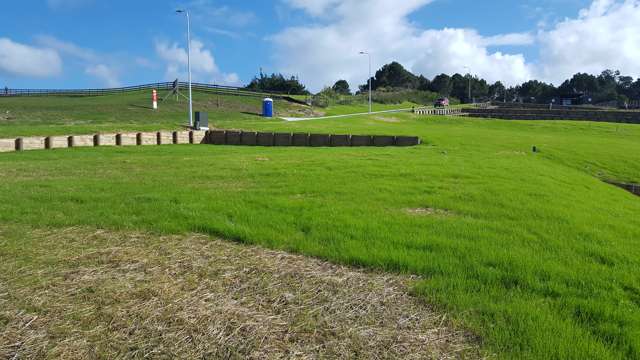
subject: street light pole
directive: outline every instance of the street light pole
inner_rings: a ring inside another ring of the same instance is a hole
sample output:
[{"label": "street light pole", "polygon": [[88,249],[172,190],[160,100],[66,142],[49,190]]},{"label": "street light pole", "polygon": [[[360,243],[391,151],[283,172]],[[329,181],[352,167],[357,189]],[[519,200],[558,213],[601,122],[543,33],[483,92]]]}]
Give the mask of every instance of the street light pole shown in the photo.
[{"label": "street light pole", "polygon": [[191,63],[190,59],[191,51],[190,44],[191,46],[190,23],[190,14],[188,10],[177,10],[176,13],[185,13],[187,20],[187,29],[188,65],[188,77],[189,99],[189,127],[193,129],[193,113],[192,92],[192,82]]},{"label": "street light pole", "polygon": [[369,87],[369,114],[373,113],[372,112],[372,90],[371,71],[371,57],[370,53],[363,51],[360,52],[361,55],[366,55],[368,56],[369,68],[369,75],[368,79]]},{"label": "street light pole", "polygon": [[470,102],[471,100],[471,76],[470,71],[468,66],[465,66],[465,68],[467,71],[467,75],[469,76],[468,83],[468,96]]}]

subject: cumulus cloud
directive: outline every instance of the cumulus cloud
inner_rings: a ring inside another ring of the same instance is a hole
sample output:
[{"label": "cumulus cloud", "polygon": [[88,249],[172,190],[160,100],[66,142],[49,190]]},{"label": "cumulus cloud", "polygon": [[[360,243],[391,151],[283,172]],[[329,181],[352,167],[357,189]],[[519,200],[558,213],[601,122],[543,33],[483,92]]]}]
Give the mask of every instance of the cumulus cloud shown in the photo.
[{"label": "cumulus cloud", "polygon": [[0,38],[0,72],[6,73],[12,75],[34,77],[48,77],[60,74],[62,70],[62,61],[59,55],[55,50],[31,46],[15,42],[7,38]]},{"label": "cumulus cloud", "polygon": [[83,48],[73,43],[61,40],[55,37],[48,35],[37,35],[36,38],[36,42],[40,45],[47,48],[54,49],[64,55],[73,56],[88,62],[94,62],[100,57],[93,50],[89,49]]},{"label": "cumulus cloud", "polygon": [[[210,50],[206,49],[201,41],[192,39],[191,44],[191,64],[193,80],[202,82],[213,83],[213,82],[230,85],[238,85],[239,81],[238,75],[234,73],[228,74],[222,73],[216,63],[213,55]],[[184,80],[188,78],[187,71],[188,59],[187,50],[176,43],[170,43],[163,41],[156,41],[155,47],[157,55],[166,63],[165,78],[172,79],[178,78]]]},{"label": "cumulus cloud", "polygon": [[49,35],[38,35],[36,38],[36,43],[43,47],[54,50],[62,56],[75,67],[84,68],[84,73],[97,79],[105,86],[110,87],[117,87],[122,84],[118,78],[118,73],[115,69],[119,67],[116,59],[108,54],[99,53],[92,49],[83,47],[71,42],[62,40]]},{"label": "cumulus cloud", "polygon": [[640,75],[640,17],[640,2],[636,0],[615,1],[611,0],[595,0],[589,7],[581,10],[577,18],[573,19],[567,19],[555,25],[551,30],[543,31],[539,34],[540,49],[541,53],[540,76],[550,81],[559,82],[577,72],[599,73],[605,69],[612,69],[636,76]]},{"label": "cumulus cloud", "polygon": [[[289,74],[300,74],[311,89],[317,90],[339,78],[344,78],[354,85],[365,83],[367,76],[366,59],[358,55],[359,50],[366,50],[372,54],[375,69],[393,60],[398,61],[414,72],[432,77],[440,73],[463,72],[466,65],[471,72],[491,81],[499,81],[511,85],[535,78],[557,83],[579,72],[599,73],[605,69],[618,69],[633,76],[640,76],[640,0],[593,0],[590,5],[574,16],[530,32],[483,36],[474,29],[464,28],[429,29],[420,27],[408,18],[412,13],[429,4],[433,0],[368,0],[280,0],[290,8],[302,11],[310,18],[310,25],[287,28],[269,38],[275,46],[274,59],[279,71]],[[522,53],[496,51],[499,46],[537,46],[541,55],[534,61],[528,61]]]},{"label": "cumulus cloud", "polygon": [[112,88],[121,86],[115,71],[110,67],[104,64],[86,66],[85,73],[95,77],[99,79],[107,86]]},{"label": "cumulus cloud", "polygon": [[408,19],[409,15],[433,0],[399,0],[395,1],[379,0],[364,1],[356,0],[284,0],[289,6],[302,10],[316,22],[312,25],[288,28],[269,38],[275,45],[275,59],[280,71],[292,74],[306,74],[303,79],[313,91],[330,84],[338,78],[343,78],[354,84],[366,83],[367,73],[366,59],[357,54],[362,49],[371,53],[374,69],[394,60],[400,62],[411,70],[431,78],[441,72],[451,73],[463,72],[465,66],[469,66],[472,72],[492,81],[500,80],[510,85],[532,78],[533,70],[521,54],[508,54],[490,51],[488,47],[499,45],[524,45],[533,43],[534,36],[527,34],[505,34],[485,38],[472,29],[420,29]]}]

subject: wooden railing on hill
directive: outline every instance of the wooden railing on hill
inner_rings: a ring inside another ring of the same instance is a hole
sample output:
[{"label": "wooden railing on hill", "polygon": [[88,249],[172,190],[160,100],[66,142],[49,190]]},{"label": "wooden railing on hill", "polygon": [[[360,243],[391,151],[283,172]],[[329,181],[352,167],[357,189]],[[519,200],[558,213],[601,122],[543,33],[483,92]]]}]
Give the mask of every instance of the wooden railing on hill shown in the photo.
[{"label": "wooden railing on hill", "polygon": [[[29,96],[100,96],[155,89],[159,91],[172,91],[174,84],[173,82],[160,82],[148,84],[115,88],[93,89],[22,89],[0,88],[0,97]],[[302,102],[291,97],[286,93],[254,91],[245,88],[212,84],[196,83],[192,83],[193,90],[203,92],[222,93],[220,94],[277,98],[295,102]],[[188,82],[179,82],[179,87],[185,94],[188,87]]]}]

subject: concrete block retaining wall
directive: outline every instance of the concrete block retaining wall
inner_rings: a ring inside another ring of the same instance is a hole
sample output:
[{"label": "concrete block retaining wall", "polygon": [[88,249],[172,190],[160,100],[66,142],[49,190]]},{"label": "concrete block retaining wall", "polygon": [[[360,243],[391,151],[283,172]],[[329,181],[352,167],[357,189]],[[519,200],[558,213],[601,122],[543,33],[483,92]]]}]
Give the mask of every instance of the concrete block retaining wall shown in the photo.
[{"label": "concrete block retaining wall", "polygon": [[83,147],[94,146],[94,136],[92,135],[82,135],[78,136],[70,136],[69,139],[69,147]]},{"label": "concrete block retaining wall", "polygon": [[189,144],[191,143],[190,136],[190,132],[188,131],[177,131],[173,132],[173,144]]},{"label": "concrete block retaining wall", "polygon": [[164,131],[161,131],[157,132],[157,145],[164,145],[173,144],[173,133],[171,132]]},{"label": "concrete block retaining wall", "polygon": [[137,141],[137,145],[156,145],[158,144],[157,139],[157,133],[138,133],[136,136]]},{"label": "concrete block retaining wall", "polygon": [[121,146],[136,146],[137,144],[137,134],[133,133],[126,133],[124,134],[117,134],[116,137],[116,145]]},{"label": "concrete block retaining wall", "polygon": [[16,150],[16,140],[14,139],[0,139],[0,152],[11,152]]},{"label": "concrete block retaining wall", "polygon": [[0,152],[7,152],[29,150],[52,149],[57,149],[79,147],[112,146],[160,145],[161,144],[186,144],[193,143],[197,144],[206,143],[206,132],[202,131],[179,131],[173,132],[159,131],[161,132],[137,133],[102,134],[88,135],[57,136],[43,137],[23,137],[11,139],[0,139]]},{"label": "concrete block retaining wall", "polygon": [[0,152],[43,149],[56,149],[74,147],[155,145],[176,144],[189,144],[235,145],[256,146],[338,147],[379,146],[418,146],[421,142],[420,137],[402,136],[337,135],[325,134],[290,133],[253,132],[214,130],[209,132],[199,131],[183,131],[169,132],[165,131],[141,133],[102,134],[88,135],[59,136],[43,137],[28,137],[12,139],[0,139]]},{"label": "concrete block retaining wall", "polygon": [[15,149],[19,151],[28,150],[32,150],[43,149],[45,144],[45,137],[26,137],[24,138],[16,138]]},{"label": "concrete block retaining wall", "polygon": [[67,136],[51,136],[53,137],[49,137],[45,138],[45,148],[48,149],[52,149],[65,148],[69,147],[69,137]]},{"label": "concrete block retaining wall", "polygon": [[595,110],[591,111],[585,110],[545,109],[494,108],[496,109],[466,109],[465,111],[469,116],[479,118],[488,118],[510,120],[562,120],[585,121],[620,123],[640,124],[640,112],[636,111],[615,111]]}]

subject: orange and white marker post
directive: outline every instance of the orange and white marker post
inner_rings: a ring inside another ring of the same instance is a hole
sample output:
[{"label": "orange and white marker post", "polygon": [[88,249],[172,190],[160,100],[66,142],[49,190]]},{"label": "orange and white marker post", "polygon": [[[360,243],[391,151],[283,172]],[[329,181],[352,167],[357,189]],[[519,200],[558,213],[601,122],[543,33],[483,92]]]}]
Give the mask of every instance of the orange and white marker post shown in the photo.
[{"label": "orange and white marker post", "polygon": [[152,91],[152,99],[153,109],[156,110],[158,109],[157,96],[157,91],[158,90],[154,89]]}]

